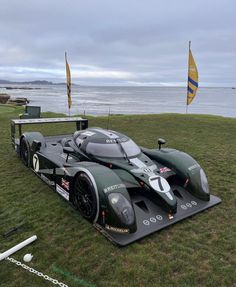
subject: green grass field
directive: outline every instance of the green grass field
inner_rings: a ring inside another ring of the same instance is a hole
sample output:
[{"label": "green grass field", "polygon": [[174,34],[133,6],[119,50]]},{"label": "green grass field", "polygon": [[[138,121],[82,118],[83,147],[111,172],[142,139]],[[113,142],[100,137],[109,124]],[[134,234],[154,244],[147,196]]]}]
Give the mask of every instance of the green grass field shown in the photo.
[{"label": "green grass field", "polygon": [[[38,240],[11,256],[21,262],[24,254],[31,253],[35,256],[29,266],[71,286],[162,286],[166,287],[223,286],[236,286],[236,214],[235,210],[236,198],[236,119],[212,116],[164,114],[160,115],[126,116],[111,116],[110,121],[110,128],[120,131],[131,137],[139,144],[150,148],[156,146],[158,136],[167,139],[167,146],[183,150],[193,156],[204,168],[208,177],[211,192],[222,198],[222,204],[143,239],[125,248],[119,248],[111,244],[63,200],[21,163],[10,144],[10,119],[18,117],[19,109],[4,111],[0,108],[0,172],[1,176],[0,187],[0,234],[21,222],[26,222],[21,230],[6,239],[0,235],[0,253],[34,234],[38,235]],[[12,287],[31,286],[53,286],[53,284],[42,279],[5,260],[0,262],[0,286]],[[106,117],[89,117],[89,125],[106,127],[107,123]],[[54,133],[66,130],[64,125],[54,127],[50,125],[43,129],[43,133]]]},{"label": "green grass field", "polygon": [[0,114],[6,113],[13,112],[16,110],[19,110],[19,108],[15,106],[3,104],[0,104]]}]

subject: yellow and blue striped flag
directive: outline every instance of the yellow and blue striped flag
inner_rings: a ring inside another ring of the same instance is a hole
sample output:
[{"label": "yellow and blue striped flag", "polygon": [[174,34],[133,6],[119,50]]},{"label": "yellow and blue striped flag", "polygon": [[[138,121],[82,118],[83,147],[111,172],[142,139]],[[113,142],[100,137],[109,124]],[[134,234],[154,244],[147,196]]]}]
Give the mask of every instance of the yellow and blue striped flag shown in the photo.
[{"label": "yellow and blue striped flag", "polygon": [[187,105],[190,105],[194,98],[196,94],[198,87],[198,72],[197,67],[195,62],[190,48],[189,49],[189,61],[188,74],[188,78],[187,95]]}]

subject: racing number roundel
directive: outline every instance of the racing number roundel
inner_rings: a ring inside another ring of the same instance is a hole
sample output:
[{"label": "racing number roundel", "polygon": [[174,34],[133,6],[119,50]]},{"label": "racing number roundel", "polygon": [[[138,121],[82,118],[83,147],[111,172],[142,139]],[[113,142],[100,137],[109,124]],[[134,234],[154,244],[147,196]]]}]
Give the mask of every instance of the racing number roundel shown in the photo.
[{"label": "racing number roundel", "polygon": [[36,153],[35,155],[34,153],[33,158],[33,168],[35,171],[36,172],[40,171],[39,170],[39,159]]}]

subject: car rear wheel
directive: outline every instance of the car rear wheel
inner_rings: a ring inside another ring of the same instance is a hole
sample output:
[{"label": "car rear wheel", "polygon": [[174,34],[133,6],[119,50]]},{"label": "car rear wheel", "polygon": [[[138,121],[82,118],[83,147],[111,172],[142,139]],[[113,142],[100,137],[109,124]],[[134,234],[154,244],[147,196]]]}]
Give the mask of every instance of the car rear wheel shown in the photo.
[{"label": "car rear wheel", "polygon": [[73,203],[76,209],[78,209],[82,216],[88,220],[88,221],[93,222],[96,216],[97,210],[97,199],[95,191],[95,188],[90,178],[86,173],[82,172],[76,176],[74,189],[73,196]]},{"label": "car rear wheel", "polygon": [[29,144],[25,138],[24,136],[21,140],[20,145],[20,157],[25,166],[29,167],[30,165],[30,151]]}]

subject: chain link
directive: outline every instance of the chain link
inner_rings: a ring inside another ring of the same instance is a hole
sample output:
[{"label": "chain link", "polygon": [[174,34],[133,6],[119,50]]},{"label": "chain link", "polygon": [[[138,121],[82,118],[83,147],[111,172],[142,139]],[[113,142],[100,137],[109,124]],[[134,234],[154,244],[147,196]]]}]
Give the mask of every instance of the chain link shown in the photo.
[{"label": "chain link", "polygon": [[18,266],[19,266],[28,271],[31,273],[32,273],[54,284],[55,285],[57,285],[61,287],[67,287],[69,286],[63,283],[64,282],[60,282],[57,280],[52,278],[47,275],[43,274],[43,273],[36,270],[24,264],[19,261],[18,261],[13,258],[8,257],[5,259],[17,265]]}]

